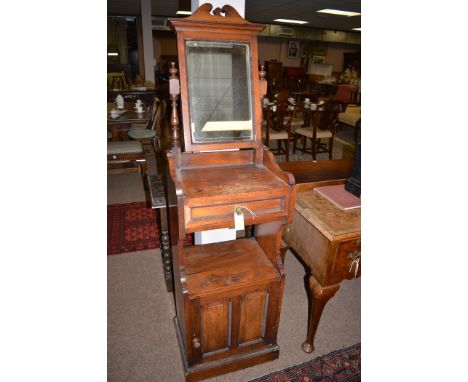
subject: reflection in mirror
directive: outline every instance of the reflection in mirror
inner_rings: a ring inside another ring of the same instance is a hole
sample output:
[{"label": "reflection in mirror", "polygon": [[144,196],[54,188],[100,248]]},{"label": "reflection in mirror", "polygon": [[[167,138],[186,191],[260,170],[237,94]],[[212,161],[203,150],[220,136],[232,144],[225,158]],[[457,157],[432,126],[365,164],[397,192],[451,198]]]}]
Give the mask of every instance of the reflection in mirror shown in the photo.
[{"label": "reflection in mirror", "polygon": [[220,42],[186,41],[187,74],[188,80],[192,139],[194,143],[206,143],[253,140],[250,63],[249,44]]}]

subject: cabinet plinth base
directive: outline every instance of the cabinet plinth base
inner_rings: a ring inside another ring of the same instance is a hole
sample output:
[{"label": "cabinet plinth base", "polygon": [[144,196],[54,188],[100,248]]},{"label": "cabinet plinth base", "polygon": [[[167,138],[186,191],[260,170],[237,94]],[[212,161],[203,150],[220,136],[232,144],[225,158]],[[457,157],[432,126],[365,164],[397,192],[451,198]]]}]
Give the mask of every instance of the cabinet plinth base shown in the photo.
[{"label": "cabinet plinth base", "polygon": [[208,362],[193,366],[189,366],[185,352],[179,327],[177,317],[175,317],[174,320],[178,343],[183,365],[185,380],[187,382],[193,382],[228,373],[262,363],[276,359],[279,357],[279,345],[269,345],[262,348],[243,353],[236,354],[228,357]]}]

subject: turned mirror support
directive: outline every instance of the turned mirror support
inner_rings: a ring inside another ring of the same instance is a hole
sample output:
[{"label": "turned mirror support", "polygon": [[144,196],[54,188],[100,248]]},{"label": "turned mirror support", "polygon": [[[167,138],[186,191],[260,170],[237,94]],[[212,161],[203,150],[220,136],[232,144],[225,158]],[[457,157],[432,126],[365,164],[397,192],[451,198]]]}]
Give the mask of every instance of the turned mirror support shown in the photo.
[{"label": "turned mirror support", "polygon": [[267,92],[267,82],[265,78],[266,76],[265,66],[263,65],[260,66],[259,77],[259,92],[261,100],[262,101]]},{"label": "turned mirror support", "polygon": [[179,120],[177,107],[177,103],[180,92],[180,86],[179,79],[177,76],[178,69],[175,66],[175,61],[170,63],[171,66],[169,70],[170,75],[169,82],[169,90],[171,102],[171,119],[170,123],[172,128],[172,148],[180,147],[179,128]]}]

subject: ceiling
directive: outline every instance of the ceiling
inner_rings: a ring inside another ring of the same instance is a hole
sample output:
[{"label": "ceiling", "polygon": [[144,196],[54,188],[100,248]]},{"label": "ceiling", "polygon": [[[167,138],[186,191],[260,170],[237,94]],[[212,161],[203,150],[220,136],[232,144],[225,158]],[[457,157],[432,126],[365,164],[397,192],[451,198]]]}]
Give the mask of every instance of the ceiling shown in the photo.
[{"label": "ceiling", "polygon": [[[316,28],[335,30],[350,31],[354,28],[361,27],[361,16],[347,17],[317,13],[315,12],[320,9],[329,8],[357,12],[361,11],[361,0],[246,0],[245,11],[245,18],[250,21],[255,22],[274,24],[273,20],[278,18],[308,21],[308,23],[302,26]],[[140,10],[140,0],[107,0],[107,7],[108,15],[129,16],[134,16],[139,14]],[[152,16],[164,16],[175,17],[178,7],[179,0],[151,0],[152,6]]]}]

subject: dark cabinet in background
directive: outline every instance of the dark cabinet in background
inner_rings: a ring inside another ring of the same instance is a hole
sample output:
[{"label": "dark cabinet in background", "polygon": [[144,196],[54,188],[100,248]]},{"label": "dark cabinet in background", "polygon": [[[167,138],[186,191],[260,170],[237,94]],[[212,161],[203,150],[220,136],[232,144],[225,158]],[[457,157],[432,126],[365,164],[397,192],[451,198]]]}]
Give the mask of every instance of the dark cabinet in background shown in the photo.
[{"label": "dark cabinet in background", "polygon": [[350,66],[353,67],[360,73],[361,69],[361,52],[354,52],[350,53],[343,53],[343,71]]}]

